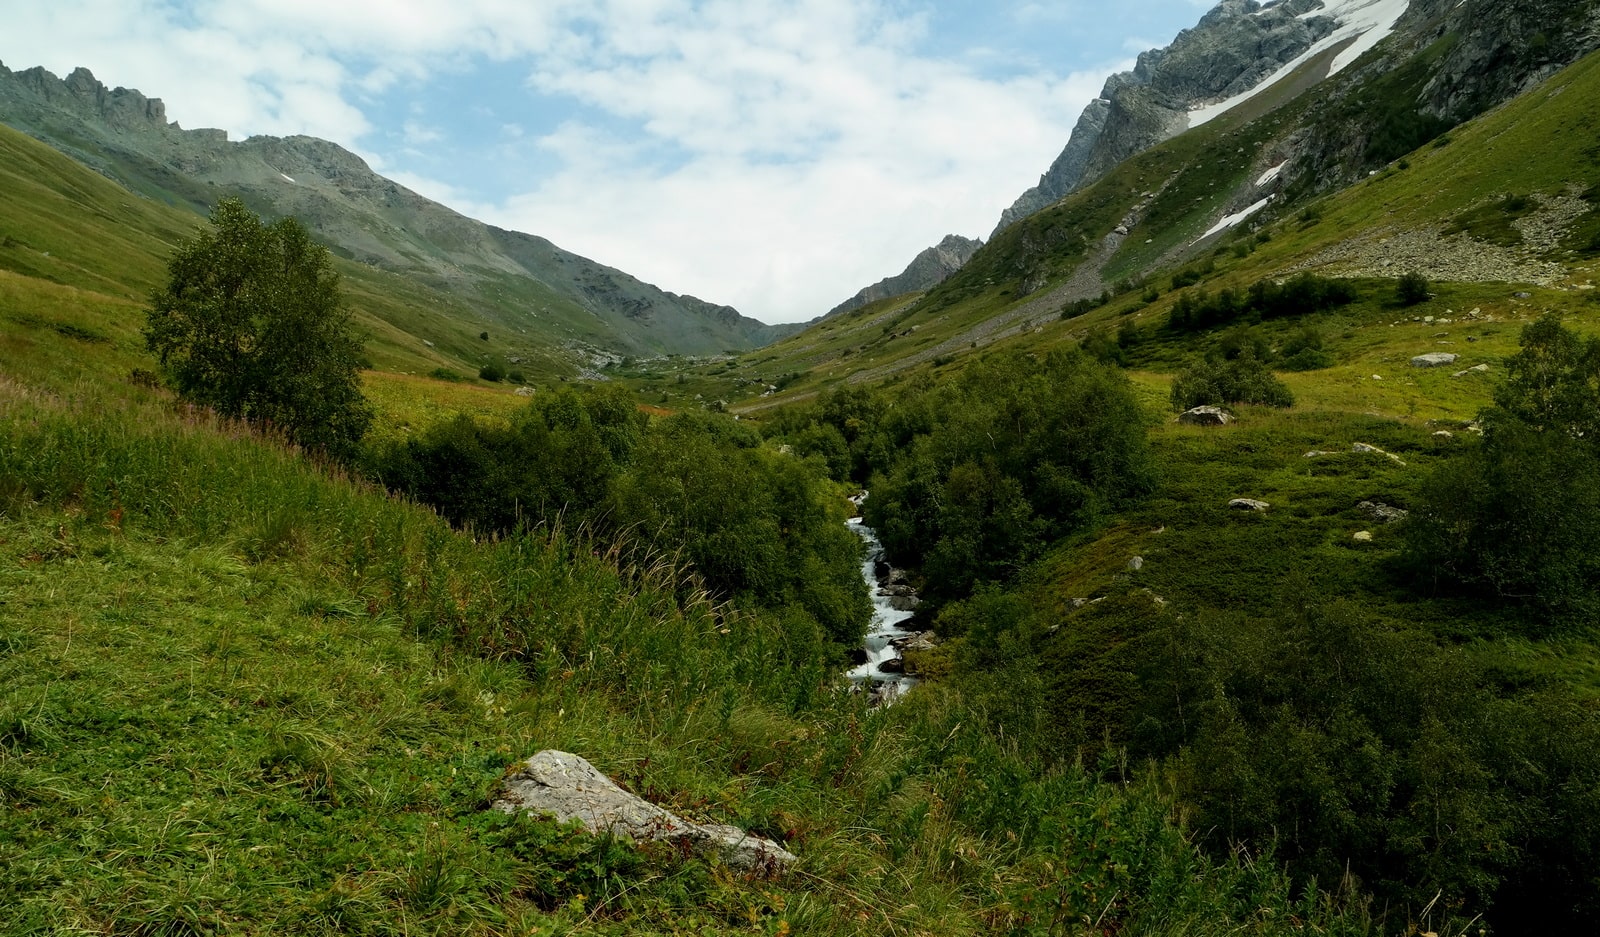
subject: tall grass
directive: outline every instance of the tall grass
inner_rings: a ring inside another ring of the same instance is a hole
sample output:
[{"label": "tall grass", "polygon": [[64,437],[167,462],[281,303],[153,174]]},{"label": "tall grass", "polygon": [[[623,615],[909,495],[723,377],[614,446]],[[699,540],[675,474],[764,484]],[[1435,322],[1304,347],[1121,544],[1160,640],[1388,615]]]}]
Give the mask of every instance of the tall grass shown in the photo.
[{"label": "tall grass", "polygon": [[[0,842],[0,931],[38,934],[72,927],[120,932],[539,933],[1243,933],[1369,933],[1361,905],[1286,881],[1270,860],[1207,861],[1188,843],[1169,796],[1151,783],[1127,786],[1108,765],[1040,770],[955,692],[934,689],[877,713],[841,687],[814,632],[777,616],[737,611],[679,591],[680,573],[662,558],[622,566],[624,552],[562,529],[478,542],[434,515],[201,412],[103,407],[0,382],[0,550],[15,601],[0,607]],[[753,882],[663,850],[635,850],[544,824],[488,816],[480,808],[505,767],[543,747],[578,751],[630,788],[694,817],[737,823],[785,842],[802,863],[781,881]],[[117,726],[142,726],[135,749],[123,742]],[[226,806],[224,793],[255,798],[245,810]],[[95,829],[120,829],[118,847]]]}]

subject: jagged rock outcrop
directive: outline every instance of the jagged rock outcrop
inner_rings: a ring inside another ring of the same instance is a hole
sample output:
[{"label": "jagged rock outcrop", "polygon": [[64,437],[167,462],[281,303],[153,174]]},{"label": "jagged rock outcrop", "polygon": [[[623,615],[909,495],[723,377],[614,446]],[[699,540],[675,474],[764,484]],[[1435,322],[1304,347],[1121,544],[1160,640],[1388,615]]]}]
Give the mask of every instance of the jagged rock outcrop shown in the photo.
[{"label": "jagged rock outcrop", "polygon": [[222,130],[186,130],[168,119],[163,102],[127,88],[108,88],[83,67],[62,79],[39,67],[15,73],[0,64],[0,119],[150,198],[207,212],[220,194],[236,195],[268,217],[295,216],[321,241],[345,258],[412,277],[454,295],[502,325],[532,332],[543,330],[553,342],[575,338],[619,354],[665,353],[708,354],[759,347],[798,328],[765,325],[726,306],[668,292],[616,269],[561,249],[544,238],[493,227],[462,215],[374,172],[362,158],[335,143],[307,136],[258,137],[232,142]]},{"label": "jagged rock outcrop", "polygon": [[846,313],[880,300],[913,292],[925,291],[941,283],[963,267],[970,258],[982,247],[984,242],[955,235],[948,235],[940,243],[921,252],[901,274],[887,278],[861,290],[853,297],[831,310],[828,315]]},{"label": "jagged rock outcrop", "polygon": [[1328,16],[1307,15],[1318,8],[1320,0],[1289,0],[1265,7],[1254,0],[1223,0],[1192,28],[1182,31],[1170,46],[1141,54],[1133,71],[1111,76],[1099,97],[1084,110],[1063,152],[1034,188],[1023,194],[1002,216],[995,234],[1099,178],[1121,161],[1184,130],[1192,107],[1221,101],[1247,91],[1334,31],[1337,22]]},{"label": "jagged rock outcrop", "polygon": [[[1121,161],[1169,138],[1207,115],[1195,109],[1226,101],[1303,66],[1305,83],[1325,79],[1338,59],[1340,79],[1278,141],[1286,161],[1279,186],[1319,192],[1344,187],[1447,129],[1516,96],[1600,46],[1600,3],[1595,0],[1410,0],[1395,20],[1396,5],[1376,0],[1289,0],[1268,6],[1249,0],[1224,0],[1166,48],[1142,53],[1134,70],[1110,78],[1100,98],[1086,107],[1063,152],[1042,179],[1003,214],[995,234],[1098,179]],[[1359,64],[1349,57],[1392,35],[1388,42]],[[1248,204],[1254,193],[1238,194]]]}]

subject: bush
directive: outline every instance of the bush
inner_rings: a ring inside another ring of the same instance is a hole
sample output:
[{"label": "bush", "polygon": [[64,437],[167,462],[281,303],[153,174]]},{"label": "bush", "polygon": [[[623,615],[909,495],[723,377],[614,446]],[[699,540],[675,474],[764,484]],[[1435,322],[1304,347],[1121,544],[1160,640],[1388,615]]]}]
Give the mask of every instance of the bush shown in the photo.
[{"label": "bush", "polygon": [[168,264],[168,282],[151,293],[144,338],[181,398],[215,409],[222,416],[278,428],[299,445],[343,459],[352,458],[372,416],[361,392],[359,374],[362,352],[328,254],[293,217],[266,225],[237,198],[221,200],[211,215],[211,229],[179,245]]},{"label": "bush", "polygon": [[1396,301],[1403,306],[1413,306],[1426,301],[1430,298],[1429,283],[1426,278],[1415,272],[1408,272],[1400,277],[1396,286]]},{"label": "bush", "polygon": [[438,367],[429,372],[429,376],[435,379],[455,383],[461,383],[467,380],[463,375],[451,369],[442,367]]},{"label": "bush", "polygon": [[1183,411],[1199,406],[1249,403],[1280,407],[1293,407],[1294,399],[1292,393],[1251,351],[1247,350],[1234,360],[1205,360],[1180,373],[1174,382],[1171,393],[1171,402],[1176,409]]},{"label": "bush", "polygon": [[480,368],[479,375],[480,379],[492,382],[500,382],[506,379],[506,373],[503,367],[496,363],[491,363]]},{"label": "bush", "polygon": [[512,383],[521,385],[528,383],[525,374],[519,370],[511,370],[508,374],[506,379]]},{"label": "bush", "polygon": [[1552,313],[1524,329],[1521,351],[1507,362],[1508,378],[1495,394],[1496,407],[1481,414],[1486,433],[1482,444],[1464,457],[1442,467],[1429,481],[1422,509],[1409,527],[1408,552],[1420,576],[1431,585],[1445,579],[1483,588],[1501,597],[1528,600],[1560,613],[1591,616],[1600,610],[1600,463],[1600,339],[1584,339],[1564,328]]}]

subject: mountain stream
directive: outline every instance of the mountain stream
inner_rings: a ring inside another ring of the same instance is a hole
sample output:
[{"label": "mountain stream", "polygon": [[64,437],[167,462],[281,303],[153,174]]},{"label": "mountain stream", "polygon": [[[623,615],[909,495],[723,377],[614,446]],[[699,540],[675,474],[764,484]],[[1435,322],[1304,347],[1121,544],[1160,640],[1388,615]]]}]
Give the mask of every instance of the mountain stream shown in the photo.
[{"label": "mountain stream", "polygon": [[[918,682],[915,677],[905,674],[900,644],[915,638],[919,633],[901,627],[912,619],[918,598],[884,559],[884,549],[874,530],[866,526],[860,516],[848,520],[847,526],[865,541],[867,549],[862,565],[862,575],[869,588],[873,603],[873,615],[865,641],[865,661],[849,671],[848,676],[861,690],[870,694],[874,705],[889,704]],[[851,500],[859,506],[866,497],[864,492]]]}]

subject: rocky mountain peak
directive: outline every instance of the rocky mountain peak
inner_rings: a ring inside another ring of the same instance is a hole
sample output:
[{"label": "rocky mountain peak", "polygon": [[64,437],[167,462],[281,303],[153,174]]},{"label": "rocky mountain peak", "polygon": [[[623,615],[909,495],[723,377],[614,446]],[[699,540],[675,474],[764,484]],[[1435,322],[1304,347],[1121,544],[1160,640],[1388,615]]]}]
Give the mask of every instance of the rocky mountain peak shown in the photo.
[{"label": "rocky mountain peak", "polygon": [[1181,31],[1169,46],[1140,54],[1133,70],[1109,77],[1099,98],[1087,105],[1061,154],[1037,184],[1004,212],[994,234],[1094,181],[1124,159],[1186,129],[1192,108],[1222,101],[1249,91],[1334,32],[1340,23],[1331,15],[1310,15],[1325,7],[1323,0],[1286,0],[1266,6],[1254,0],[1224,0],[1203,16],[1195,27]]},{"label": "rocky mountain peak", "polygon": [[952,234],[946,236],[936,245],[921,252],[901,274],[887,278],[861,290],[853,297],[831,310],[828,316],[851,311],[885,298],[931,289],[961,269],[983,245],[983,241]]}]

